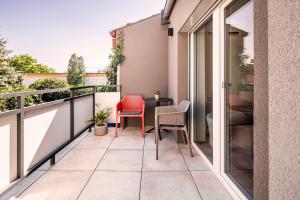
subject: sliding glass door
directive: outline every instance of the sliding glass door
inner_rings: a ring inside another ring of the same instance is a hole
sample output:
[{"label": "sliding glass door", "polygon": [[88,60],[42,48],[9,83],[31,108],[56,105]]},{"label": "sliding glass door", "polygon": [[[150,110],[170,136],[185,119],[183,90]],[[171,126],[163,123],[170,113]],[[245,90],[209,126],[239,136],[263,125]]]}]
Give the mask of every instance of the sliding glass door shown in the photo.
[{"label": "sliding glass door", "polygon": [[234,0],[227,6],[224,11],[225,47],[224,51],[225,61],[225,97],[224,101],[225,115],[225,171],[226,175],[246,194],[253,195],[253,115],[254,73],[254,43],[253,20],[253,1],[249,0]]},{"label": "sliding glass door", "polygon": [[211,10],[213,11],[202,17],[198,24],[190,32],[190,89],[190,97],[193,102],[193,112],[191,112],[193,143],[197,148],[206,157],[205,161],[209,161],[213,170],[229,187],[232,193],[241,198],[247,198],[251,199],[253,195],[253,137],[254,89],[254,39],[253,0],[225,0]]},{"label": "sliding glass door", "polygon": [[196,93],[195,116],[196,114],[195,135],[194,140],[197,145],[210,161],[212,164],[213,160],[213,96],[213,75],[212,71],[213,67],[213,29],[212,25],[213,20],[211,16],[205,23],[203,23],[200,27],[195,33],[196,53],[196,64],[195,68],[196,76],[195,81],[196,79],[195,95]]}]

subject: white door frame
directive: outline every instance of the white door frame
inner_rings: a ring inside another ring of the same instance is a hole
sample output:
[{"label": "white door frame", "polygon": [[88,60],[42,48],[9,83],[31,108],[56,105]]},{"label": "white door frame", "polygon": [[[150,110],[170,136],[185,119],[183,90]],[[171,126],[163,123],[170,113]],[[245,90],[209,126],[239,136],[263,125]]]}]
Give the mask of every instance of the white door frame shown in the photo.
[{"label": "white door frame", "polygon": [[[219,179],[227,190],[233,197],[235,199],[243,199],[247,200],[247,198],[239,189],[230,178],[226,175],[224,170],[225,162],[224,156],[225,150],[225,92],[221,85],[225,79],[225,56],[224,19],[224,9],[234,0],[223,0],[220,4],[216,5],[213,9],[200,19],[188,33],[189,69],[189,97],[191,101],[191,106],[190,119],[192,119],[190,123],[190,129],[193,146],[213,172]],[[195,113],[194,109],[195,103],[195,79],[196,75],[195,71],[196,63],[196,56],[195,34],[198,28],[212,15],[213,21],[213,164],[210,162],[194,141],[194,132],[195,124],[194,126]]]}]

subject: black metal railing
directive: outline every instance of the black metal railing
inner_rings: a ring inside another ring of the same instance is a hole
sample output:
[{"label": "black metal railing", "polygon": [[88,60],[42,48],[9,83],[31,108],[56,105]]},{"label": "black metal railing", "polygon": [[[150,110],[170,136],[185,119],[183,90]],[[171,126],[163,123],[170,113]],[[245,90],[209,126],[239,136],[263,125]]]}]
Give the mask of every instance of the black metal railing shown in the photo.
[{"label": "black metal railing", "polygon": [[[17,106],[16,109],[3,112],[0,112],[0,118],[1,118],[13,115],[17,115],[17,176],[16,180],[4,189],[3,193],[24,177],[24,125],[24,118],[25,112],[31,111],[55,105],[61,104],[65,102],[70,102],[70,136],[68,140],[61,145],[46,156],[41,159],[35,164],[26,171],[27,175],[33,172],[46,162],[49,160],[51,165],[55,164],[55,155],[79,136],[84,132],[89,129],[91,132],[91,127],[95,124],[89,124],[77,133],[75,133],[74,124],[74,104],[75,100],[83,97],[92,96],[92,111],[93,117],[95,114],[95,93],[100,92],[111,91],[120,92],[120,85],[115,85],[111,86],[107,85],[98,85],[96,86],[86,86],[70,88],[43,90],[25,92],[7,93],[0,93],[0,99],[5,98],[16,98],[17,102]],[[33,95],[40,95],[52,93],[57,92],[69,92],[70,96],[67,98],[52,101],[43,103],[36,105],[25,107],[24,102],[25,97]],[[89,91],[86,94],[78,91],[83,90]]]}]

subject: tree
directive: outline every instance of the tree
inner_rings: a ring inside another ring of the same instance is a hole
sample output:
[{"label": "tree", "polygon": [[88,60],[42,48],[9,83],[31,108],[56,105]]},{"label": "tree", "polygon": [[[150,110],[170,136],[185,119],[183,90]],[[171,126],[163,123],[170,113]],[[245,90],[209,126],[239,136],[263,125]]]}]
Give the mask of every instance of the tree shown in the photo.
[{"label": "tree", "polygon": [[11,91],[11,92],[19,89],[22,88],[22,78],[20,74],[15,71],[15,69],[9,66],[8,61],[9,60],[8,55],[10,52],[11,51],[7,50],[6,45],[7,41],[2,38],[0,38],[0,92],[7,92]]},{"label": "tree", "polygon": [[84,83],[85,75],[85,69],[84,60],[82,56],[77,57],[76,54],[72,54],[70,59],[69,60],[68,69],[68,73],[67,78],[68,84],[76,86],[85,84]]},{"label": "tree", "polygon": [[9,65],[14,68],[15,68],[16,71],[23,73],[52,73],[56,71],[54,69],[42,64],[39,64],[35,58],[34,59],[31,55],[25,54],[21,54],[23,55],[16,55],[9,59]]},{"label": "tree", "polygon": [[[7,93],[12,92],[25,91],[26,87],[22,84],[22,78],[20,74],[16,72],[14,68],[10,66],[9,67],[8,60],[9,60],[8,55],[11,51],[7,50],[6,45],[7,41],[2,38],[0,38],[0,93]],[[16,98],[3,98],[5,99],[0,99],[0,111],[3,111],[15,109],[16,107],[17,102]],[[30,96],[26,96],[28,97],[25,97],[25,106],[28,106],[33,104],[33,100]]]},{"label": "tree", "polygon": [[[124,44],[124,34],[122,30],[118,31],[117,40],[116,44],[112,50],[112,52],[109,56],[110,64],[107,68],[106,71],[107,81],[107,85],[117,85],[117,74],[118,66],[122,61],[124,58],[123,54]],[[113,89],[111,88],[110,88],[105,89],[110,91]]]},{"label": "tree", "polygon": [[[53,78],[46,78],[38,80],[31,84],[29,86],[30,89],[39,90],[53,89],[62,88],[68,88],[69,86],[66,81]],[[53,101],[56,100],[69,97],[69,92],[65,91],[67,92],[60,92],[46,93],[41,95],[40,100],[38,99],[36,99],[36,103]]]}]

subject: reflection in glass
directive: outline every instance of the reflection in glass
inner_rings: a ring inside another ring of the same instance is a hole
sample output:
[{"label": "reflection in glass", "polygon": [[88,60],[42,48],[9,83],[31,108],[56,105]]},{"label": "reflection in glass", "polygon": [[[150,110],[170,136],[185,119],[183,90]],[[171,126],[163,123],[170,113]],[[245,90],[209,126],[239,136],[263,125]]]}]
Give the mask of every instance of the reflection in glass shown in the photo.
[{"label": "reflection in glass", "polygon": [[206,23],[202,25],[196,33],[196,127],[194,140],[199,147],[211,162],[213,161],[213,114],[212,116],[213,108],[213,76],[212,71],[213,63],[212,59],[213,51],[213,38],[212,21],[212,17]]},{"label": "reflection in glass", "polygon": [[253,114],[254,74],[254,54],[253,9],[253,0],[234,0],[225,10],[225,40],[226,44],[225,53],[225,69],[226,73],[225,77],[226,81],[226,113],[225,134],[226,138],[225,145],[225,172],[240,188],[245,194],[252,196],[253,192]]}]

